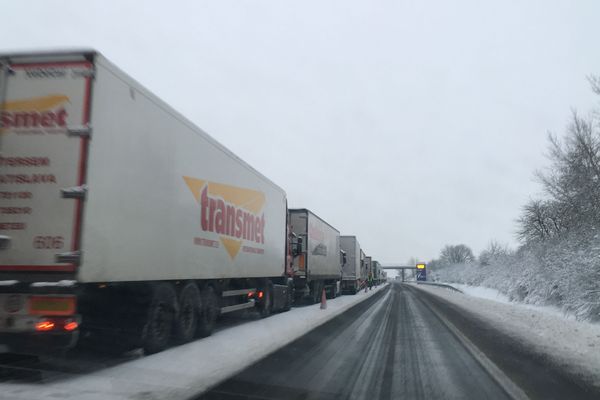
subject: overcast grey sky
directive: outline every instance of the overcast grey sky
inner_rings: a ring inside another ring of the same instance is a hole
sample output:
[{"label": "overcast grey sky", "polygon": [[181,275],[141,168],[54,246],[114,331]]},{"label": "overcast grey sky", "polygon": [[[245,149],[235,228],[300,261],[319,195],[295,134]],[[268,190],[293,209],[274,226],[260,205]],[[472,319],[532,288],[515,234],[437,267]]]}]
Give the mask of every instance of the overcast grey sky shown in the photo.
[{"label": "overcast grey sky", "polygon": [[585,76],[599,72],[600,1],[479,1],[325,0],[307,1],[57,1],[3,1],[0,29],[0,51],[83,46],[96,49],[287,191],[290,206],[310,208],[345,234],[356,234],[367,253],[384,262],[403,262],[412,256],[425,260],[437,256],[442,245],[464,243],[479,252],[492,238],[515,246],[514,230],[521,205],[541,189],[533,180],[533,171],[545,166],[546,132],[563,133],[572,107],[585,112],[597,104]]}]

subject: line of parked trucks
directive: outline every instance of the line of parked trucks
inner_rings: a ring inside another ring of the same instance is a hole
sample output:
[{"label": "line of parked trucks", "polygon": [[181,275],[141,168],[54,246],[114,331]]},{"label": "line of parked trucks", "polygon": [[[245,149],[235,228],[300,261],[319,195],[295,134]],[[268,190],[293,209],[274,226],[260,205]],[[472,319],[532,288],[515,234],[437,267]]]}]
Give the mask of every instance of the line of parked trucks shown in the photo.
[{"label": "line of parked trucks", "polygon": [[140,346],[148,353],[158,352],[173,344],[212,334],[218,315],[254,307],[263,316],[287,310],[299,301],[318,302],[324,291],[330,299],[344,293],[355,293],[371,282],[376,284],[387,279],[379,263],[366,256],[355,236],[345,236],[308,209],[288,209],[285,192],[133,80],[95,50],[0,55],[0,349],[28,353],[39,353],[71,348],[79,340],[101,338],[124,349]]}]

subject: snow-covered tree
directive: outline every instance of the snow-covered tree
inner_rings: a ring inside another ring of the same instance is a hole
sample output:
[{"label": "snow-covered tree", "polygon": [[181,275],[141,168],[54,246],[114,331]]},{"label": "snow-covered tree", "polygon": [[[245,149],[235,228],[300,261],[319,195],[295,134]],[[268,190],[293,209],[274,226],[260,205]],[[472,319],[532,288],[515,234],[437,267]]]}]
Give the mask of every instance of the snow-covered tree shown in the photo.
[{"label": "snow-covered tree", "polygon": [[[591,227],[600,226],[600,114],[598,110],[586,117],[582,117],[574,110],[565,136],[562,140],[553,135],[549,135],[549,158],[551,163],[547,170],[538,172],[536,176],[542,184],[546,198],[530,200],[524,207],[519,221],[518,236],[524,243],[543,241],[563,235],[568,231],[579,230],[587,230]],[[600,77],[590,78],[592,90],[600,96]]]},{"label": "snow-covered tree", "polygon": [[473,262],[475,258],[471,249],[467,246],[463,244],[457,245],[446,245],[442,250],[440,254],[440,261],[447,264],[463,264]]},{"label": "snow-covered tree", "polygon": [[[579,318],[600,323],[600,107],[585,117],[573,112],[564,138],[549,135],[549,168],[537,174],[544,190],[542,198],[530,200],[523,208],[518,223],[517,234],[523,244],[513,252],[493,241],[480,255],[479,263],[465,262],[459,257],[454,257],[455,246],[445,246],[439,259],[431,262],[432,275],[436,281],[489,287],[497,289],[513,300],[526,303],[557,306]],[[589,79],[593,92],[600,96],[600,77],[594,77]]]},{"label": "snow-covered tree", "polygon": [[489,265],[500,258],[506,257],[510,255],[511,251],[507,245],[500,244],[497,240],[492,240],[484,250],[480,254],[478,258],[480,265],[485,266]]}]

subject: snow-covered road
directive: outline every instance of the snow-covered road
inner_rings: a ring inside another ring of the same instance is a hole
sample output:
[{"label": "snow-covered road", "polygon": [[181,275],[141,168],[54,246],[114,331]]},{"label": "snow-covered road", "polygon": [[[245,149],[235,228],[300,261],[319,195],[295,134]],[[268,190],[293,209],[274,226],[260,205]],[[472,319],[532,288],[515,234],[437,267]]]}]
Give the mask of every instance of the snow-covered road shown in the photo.
[{"label": "snow-covered road", "polygon": [[235,400],[256,399],[273,400],[304,399],[319,400],[333,399],[468,399],[595,400],[600,399],[600,390],[552,359],[555,349],[537,347],[523,337],[536,338],[535,328],[549,328],[532,322],[527,330],[526,317],[536,320],[545,316],[522,314],[520,307],[464,295],[445,288],[394,283],[384,296],[369,300],[253,365],[204,394],[198,400]]},{"label": "snow-covered road", "polygon": [[[35,381],[23,383],[21,379],[13,379],[13,374],[0,374],[0,398],[20,400],[70,398],[89,400],[120,399],[178,399],[191,397],[224,380],[331,319],[370,297],[387,285],[382,285],[369,292],[361,292],[353,296],[344,296],[327,301],[327,309],[321,310],[319,304],[295,308],[288,312],[274,315],[268,318],[255,320],[220,330],[210,337],[164,351],[155,355],[109,362],[114,365],[103,368],[88,365],[94,360],[44,360],[37,364],[18,364],[14,368],[28,371],[27,378]],[[67,366],[70,361],[75,365]]]},{"label": "snow-covered road", "polygon": [[505,389],[455,335],[421,299],[421,294],[405,285],[392,284],[390,290],[382,296],[365,302],[331,322],[316,329],[206,393],[197,400],[237,400],[256,399],[271,400],[308,399],[313,400],[350,399],[354,400],[389,399],[433,400],[440,399],[507,400],[511,398]]}]

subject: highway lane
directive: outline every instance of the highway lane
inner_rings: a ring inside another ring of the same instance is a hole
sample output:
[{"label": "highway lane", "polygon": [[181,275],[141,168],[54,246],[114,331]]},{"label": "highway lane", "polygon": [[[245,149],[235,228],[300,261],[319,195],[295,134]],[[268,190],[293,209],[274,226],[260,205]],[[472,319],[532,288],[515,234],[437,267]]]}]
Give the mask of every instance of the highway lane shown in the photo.
[{"label": "highway lane", "polygon": [[[224,382],[205,395],[201,399],[396,399],[504,399],[506,384],[500,385],[494,377],[505,377],[509,382],[514,382],[532,399],[600,399],[600,393],[584,385],[578,377],[567,375],[559,365],[552,365],[546,354],[534,354],[532,348],[513,338],[501,335],[498,331],[458,306],[412,285],[392,284],[349,310]],[[0,355],[0,383],[31,384],[42,388],[46,384],[66,382],[76,377],[95,373],[114,366],[125,365],[142,357],[140,350],[116,356],[80,350],[64,358],[19,356],[8,354]],[[482,357],[475,357],[465,347],[464,337],[481,352],[503,371],[498,375],[480,365]],[[227,316],[220,326],[225,329],[256,319],[258,315],[244,314]],[[198,370],[198,377],[206,371]],[[279,334],[274,327],[273,335]]]},{"label": "highway lane", "polygon": [[381,399],[509,399],[506,392],[438,317],[421,297],[420,292],[405,285],[392,284],[389,289],[371,298],[247,369],[203,395],[201,399]]}]

